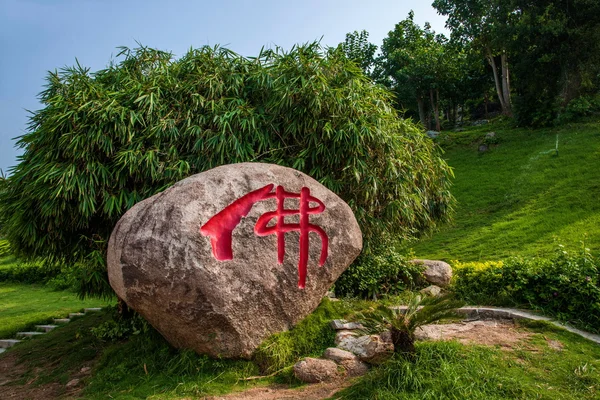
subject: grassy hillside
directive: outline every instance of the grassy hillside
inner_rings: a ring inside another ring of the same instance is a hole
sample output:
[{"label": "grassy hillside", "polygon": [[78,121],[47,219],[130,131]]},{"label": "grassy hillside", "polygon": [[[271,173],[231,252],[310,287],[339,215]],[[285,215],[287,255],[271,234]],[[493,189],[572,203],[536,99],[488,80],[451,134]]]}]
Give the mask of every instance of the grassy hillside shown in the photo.
[{"label": "grassy hillside", "polygon": [[[458,201],[454,222],[432,236],[415,244],[413,248],[417,257],[468,261],[497,259],[517,255],[531,256],[546,255],[562,244],[569,249],[581,248],[581,241],[596,254],[600,251],[600,121],[594,121],[568,125],[557,128],[533,130],[511,127],[507,122],[499,122],[442,135],[437,139],[446,150],[445,158],[454,169],[455,179],[452,191]],[[498,144],[491,144],[488,152],[479,152],[478,148],[487,132],[495,132]],[[558,134],[558,155],[554,151]]]}]

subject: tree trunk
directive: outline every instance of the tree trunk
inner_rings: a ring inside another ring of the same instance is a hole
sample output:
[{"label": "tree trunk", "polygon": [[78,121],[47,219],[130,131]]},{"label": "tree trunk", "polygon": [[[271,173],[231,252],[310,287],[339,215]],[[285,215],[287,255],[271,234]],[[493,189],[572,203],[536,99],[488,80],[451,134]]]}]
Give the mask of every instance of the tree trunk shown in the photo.
[{"label": "tree trunk", "polygon": [[506,105],[503,93],[502,87],[498,73],[498,70],[493,56],[489,48],[486,57],[489,63],[492,68],[495,85],[497,93],[502,110],[504,114],[509,115],[509,112]]},{"label": "tree trunk", "polygon": [[403,354],[409,357],[409,358],[413,358],[416,352],[414,344],[414,337],[407,331],[397,329],[392,326],[391,332],[392,338],[392,342],[394,346],[394,352]]},{"label": "tree trunk", "polygon": [[436,88],[437,97],[437,101],[438,102],[434,101],[434,93],[433,89],[430,89],[430,93],[431,109],[433,110],[436,126],[436,131],[440,131],[439,110],[438,104],[439,100],[439,93]]},{"label": "tree trunk", "polygon": [[424,107],[423,97],[419,97],[417,98],[419,117],[421,122],[423,126],[428,130],[427,125]]},{"label": "tree trunk", "polygon": [[488,114],[488,95],[487,90],[484,94],[484,99],[485,115],[485,119],[489,119]]},{"label": "tree trunk", "polygon": [[502,80],[502,88],[503,96],[507,111],[507,115],[512,115],[512,108],[510,96],[510,83],[509,70],[507,56],[505,50],[501,55]]}]

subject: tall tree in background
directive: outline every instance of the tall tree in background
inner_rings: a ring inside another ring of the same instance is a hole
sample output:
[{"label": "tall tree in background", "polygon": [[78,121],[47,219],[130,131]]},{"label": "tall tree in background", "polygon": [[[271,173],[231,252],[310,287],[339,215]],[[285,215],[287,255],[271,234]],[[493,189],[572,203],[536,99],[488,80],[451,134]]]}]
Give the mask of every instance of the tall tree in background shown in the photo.
[{"label": "tall tree in background", "polygon": [[448,46],[448,42],[443,35],[436,35],[428,23],[422,29],[414,21],[414,13],[411,11],[406,19],[398,23],[383,41],[381,49],[381,55],[378,60],[378,80],[396,93],[399,109],[411,109],[416,105],[420,121],[426,129],[431,129],[431,114],[434,118],[436,131],[441,129],[440,116],[440,109],[444,94],[450,92],[449,87],[452,81],[460,79],[461,68],[457,67],[463,58],[461,52],[457,52],[455,47]]},{"label": "tall tree in background", "polygon": [[555,122],[557,117],[561,115],[572,101],[579,104],[575,108],[585,107],[586,99],[598,93],[600,89],[600,3],[596,0],[511,0],[518,19],[513,20],[513,53],[519,55],[514,65],[517,76],[516,83],[516,116],[519,123],[525,125],[547,125]]},{"label": "tall tree in background", "polygon": [[516,17],[510,0],[435,0],[432,5],[439,13],[448,17],[446,25],[451,31],[452,39],[469,44],[484,56],[492,69],[497,95],[504,114],[512,115],[509,60],[508,53],[511,46],[510,24],[512,19]]},{"label": "tall tree in background", "polygon": [[345,41],[341,45],[344,52],[348,58],[356,63],[363,71],[366,75],[370,76],[375,62],[375,54],[377,50],[377,46],[369,42],[368,39],[369,33],[365,30],[360,31],[362,32],[355,31],[351,33],[347,33]]}]

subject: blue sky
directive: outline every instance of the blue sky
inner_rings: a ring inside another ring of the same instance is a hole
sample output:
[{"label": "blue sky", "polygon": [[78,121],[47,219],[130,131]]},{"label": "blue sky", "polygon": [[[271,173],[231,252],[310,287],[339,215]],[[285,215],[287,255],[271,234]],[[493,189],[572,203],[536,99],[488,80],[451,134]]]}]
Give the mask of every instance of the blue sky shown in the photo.
[{"label": "blue sky", "polygon": [[26,132],[29,113],[25,110],[38,110],[41,106],[36,97],[43,88],[47,71],[73,65],[76,59],[93,71],[103,68],[118,51],[117,46],[136,47],[136,41],[148,46],[171,51],[178,57],[191,47],[219,44],[245,56],[255,56],[262,46],[280,46],[287,50],[295,43],[304,43],[320,39],[323,44],[333,46],[343,41],[347,32],[365,29],[370,33],[370,41],[379,46],[387,33],[413,9],[415,13],[415,21],[422,26],[427,20],[437,32],[444,32],[445,18],[438,15],[428,2],[397,0],[320,0],[291,1],[259,0],[252,1],[232,0],[213,1],[95,0],[0,0],[0,44],[4,54],[0,58],[0,169],[6,172],[9,167],[15,165],[20,151],[14,147],[14,138]]}]

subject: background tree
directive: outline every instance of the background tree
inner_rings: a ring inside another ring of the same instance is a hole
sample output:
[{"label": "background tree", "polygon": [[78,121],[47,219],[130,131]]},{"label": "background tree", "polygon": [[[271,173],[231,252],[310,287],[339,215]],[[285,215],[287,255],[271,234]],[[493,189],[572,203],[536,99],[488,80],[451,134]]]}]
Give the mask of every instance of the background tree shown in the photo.
[{"label": "background tree", "polygon": [[453,93],[464,69],[460,65],[464,59],[462,51],[457,51],[458,46],[450,46],[444,35],[436,35],[428,23],[422,30],[414,21],[414,13],[411,11],[406,19],[397,24],[384,40],[381,49],[381,55],[378,60],[380,71],[378,78],[380,82],[389,87],[396,93],[399,109],[406,110],[416,109],[421,122],[426,129],[431,129],[431,115],[433,114],[436,130],[441,130],[440,111],[442,99],[439,95]]},{"label": "background tree", "polygon": [[365,30],[360,31],[362,32],[355,31],[351,33],[347,33],[345,41],[341,45],[344,52],[349,59],[357,63],[366,75],[371,76],[373,66],[375,65],[375,54],[377,50],[377,46],[369,42],[368,39],[369,33]]},{"label": "background tree", "polygon": [[192,50],[176,61],[171,54],[150,48],[122,49],[121,61],[93,74],[81,65],[48,74],[46,89],[39,96],[44,107],[32,115],[28,132],[17,141],[24,153],[0,193],[0,221],[13,249],[19,254],[81,265],[81,293],[102,294],[111,290],[106,282],[105,251],[108,238],[120,215],[141,200],[160,192],[182,178],[223,164],[250,161],[269,162],[296,168],[314,177],[349,203],[356,215],[368,244],[387,232],[397,238],[410,238],[447,219],[453,200],[448,190],[450,171],[431,143],[411,122],[399,119],[391,104],[391,94],[372,83],[341,49],[325,51],[316,43],[289,50],[264,51],[255,58],[244,58],[226,49],[205,47]]},{"label": "background tree", "polygon": [[512,115],[510,80],[510,73],[508,52],[511,46],[510,22],[516,15],[511,0],[434,0],[432,6],[437,9],[439,13],[448,17],[446,25],[451,31],[452,39],[464,43],[469,43],[473,48],[478,50],[491,66],[497,95],[503,111],[504,115]]}]

